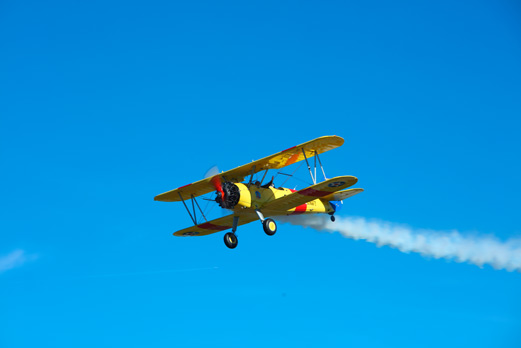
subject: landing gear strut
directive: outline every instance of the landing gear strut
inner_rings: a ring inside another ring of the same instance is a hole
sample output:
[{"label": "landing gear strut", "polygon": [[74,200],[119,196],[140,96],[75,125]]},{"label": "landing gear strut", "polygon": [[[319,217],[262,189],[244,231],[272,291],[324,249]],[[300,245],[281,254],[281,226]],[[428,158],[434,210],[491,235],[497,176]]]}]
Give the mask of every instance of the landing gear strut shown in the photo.
[{"label": "landing gear strut", "polygon": [[238,241],[237,236],[233,233],[229,232],[224,235],[224,240],[225,244],[228,248],[233,249],[237,247]]},{"label": "landing gear strut", "polygon": [[256,209],[256,212],[259,218],[262,223],[263,227],[264,230],[267,235],[271,236],[275,234],[277,230],[277,226],[274,220],[270,218],[265,218],[259,209]]}]

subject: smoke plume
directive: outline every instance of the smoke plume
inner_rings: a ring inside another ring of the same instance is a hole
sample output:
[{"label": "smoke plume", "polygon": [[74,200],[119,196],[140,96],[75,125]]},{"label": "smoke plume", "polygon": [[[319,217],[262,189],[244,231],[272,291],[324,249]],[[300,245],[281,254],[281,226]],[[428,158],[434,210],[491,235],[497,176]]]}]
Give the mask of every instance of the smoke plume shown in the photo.
[{"label": "smoke plume", "polygon": [[369,221],[362,217],[350,218],[336,218],[336,222],[332,223],[327,215],[302,215],[294,216],[277,217],[280,221],[328,232],[339,232],[346,238],[367,240],[380,246],[386,245],[404,252],[416,252],[428,257],[449,259],[458,262],[467,262],[482,267],[485,263],[497,269],[505,269],[509,271],[521,271],[521,239],[511,239],[502,241],[493,236],[465,235],[455,231],[447,232],[415,229],[383,221]]},{"label": "smoke plume", "polygon": [[4,272],[11,269],[22,266],[24,264],[29,261],[36,259],[37,255],[29,255],[23,250],[17,249],[8,254],[4,256],[0,256],[0,273]]}]

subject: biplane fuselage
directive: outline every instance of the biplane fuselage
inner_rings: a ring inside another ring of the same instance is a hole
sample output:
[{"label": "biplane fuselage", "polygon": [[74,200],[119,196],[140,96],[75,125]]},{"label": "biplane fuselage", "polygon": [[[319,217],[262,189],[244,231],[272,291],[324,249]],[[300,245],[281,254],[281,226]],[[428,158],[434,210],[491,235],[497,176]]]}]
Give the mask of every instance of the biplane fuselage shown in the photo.
[{"label": "biplane fuselage", "polygon": [[[324,136],[290,148],[231,170],[214,175],[198,181],[158,195],[154,199],[158,201],[169,202],[182,202],[195,225],[175,232],[173,236],[202,236],[230,229],[232,231],[225,234],[224,241],[229,248],[235,248],[237,244],[237,238],[235,234],[237,227],[255,221],[261,221],[266,234],[271,235],[275,234],[277,227],[275,221],[269,217],[299,214],[309,214],[322,213],[331,215],[331,221],[335,220],[334,215],[340,205],[334,201],[340,201],[364,191],[360,188],[346,189],[356,183],[358,179],[353,176],[340,176],[327,179],[319,155],[342,145],[344,141],[340,136]],[[264,172],[263,180],[269,170],[277,170],[305,160],[312,180],[313,185],[298,191],[281,187],[275,188],[272,181],[264,186],[262,182],[254,182],[253,178],[256,173]],[[232,212],[230,215],[208,221],[195,198],[212,192],[216,193],[215,202],[222,208]],[[325,180],[317,184],[317,160]],[[314,172],[312,171],[309,159],[314,157]],[[192,211],[191,213],[186,201],[190,201]],[[244,181],[249,176],[249,182]]]},{"label": "biplane fuselage", "polygon": [[[240,192],[240,197],[238,202],[234,209],[236,213],[249,212],[255,213],[255,210],[264,208],[263,207],[268,203],[298,191],[282,187],[280,188],[267,187],[269,188],[260,187],[253,184],[249,185],[241,183],[235,183]],[[263,213],[268,216],[301,214],[310,213],[333,213],[334,209],[329,203],[329,201],[323,201],[317,198],[316,199],[292,208],[284,210],[270,209],[263,209]],[[330,195],[330,192],[325,193]]]}]

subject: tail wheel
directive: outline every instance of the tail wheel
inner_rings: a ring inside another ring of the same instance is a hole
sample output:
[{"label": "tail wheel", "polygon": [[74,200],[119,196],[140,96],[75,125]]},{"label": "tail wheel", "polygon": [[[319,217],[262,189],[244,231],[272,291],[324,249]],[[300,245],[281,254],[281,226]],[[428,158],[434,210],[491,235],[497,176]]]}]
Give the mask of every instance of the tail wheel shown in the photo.
[{"label": "tail wheel", "polygon": [[224,235],[224,240],[225,244],[228,248],[233,249],[237,247],[238,241],[237,236],[233,233],[232,233],[229,232]]},{"label": "tail wheel", "polygon": [[263,228],[266,234],[270,236],[274,235],[276,233],[277,229],[277,225],[273,219],[269,218],[263,221]]},{"label": "tail wheel", "polygon": [[330,218],[333,223],[335,220],[335,216],[333,215],[331,215]]}]

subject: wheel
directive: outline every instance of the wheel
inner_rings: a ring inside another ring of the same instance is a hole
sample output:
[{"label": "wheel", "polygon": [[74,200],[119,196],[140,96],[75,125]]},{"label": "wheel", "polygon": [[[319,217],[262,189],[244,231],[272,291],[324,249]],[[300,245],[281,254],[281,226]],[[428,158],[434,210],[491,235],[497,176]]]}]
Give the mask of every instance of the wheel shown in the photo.
[{"label": "wheel", "polygon": [[233,233],[229,232],[224,235],[224,240],[225,244],[228,248],[233,249],[237,247],[238,241],[237,236]]},{"label": "wheel", "polygon": [[333,223],[335,220],[335,216],[333,215],[332,214],[330,218]]},{"label": "wheel", "polygon": [[267,235],[271,236],[275,234],[277,230],[277,226],[274,220],[270,218],[263,220],[263,226],[264,230]]}]

